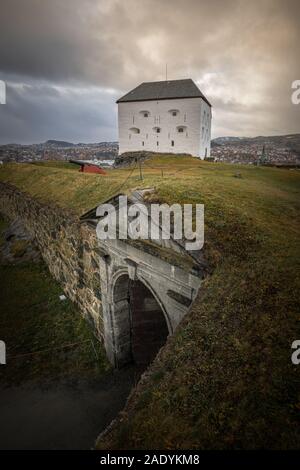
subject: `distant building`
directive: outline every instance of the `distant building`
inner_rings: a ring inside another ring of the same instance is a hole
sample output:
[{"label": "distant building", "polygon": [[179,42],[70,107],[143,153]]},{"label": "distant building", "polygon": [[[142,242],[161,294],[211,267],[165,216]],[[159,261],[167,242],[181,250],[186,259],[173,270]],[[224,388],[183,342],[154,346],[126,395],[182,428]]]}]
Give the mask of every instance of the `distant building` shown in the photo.
[{"label": "distant building", "polygon": [[143,83],[122,97],[118,101],[119,154],[129,151],[138,151],[143,150],[148,151],[174,153],[189,153],[202,159],[210,156],[211,127],[211,120],[212,116],[210,103],[191,79],[150,82]]}]

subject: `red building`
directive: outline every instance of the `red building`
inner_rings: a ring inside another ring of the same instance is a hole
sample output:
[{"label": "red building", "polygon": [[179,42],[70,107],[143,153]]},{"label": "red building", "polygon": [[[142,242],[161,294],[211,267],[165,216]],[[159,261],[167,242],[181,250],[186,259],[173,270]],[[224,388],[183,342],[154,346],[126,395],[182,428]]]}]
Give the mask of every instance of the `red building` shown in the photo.
[{"label": "red building", "polygon": [[73,163],[81,166],[80,167],[79,172],[90,173],[106,175],[106,171],[98,165],[81,161],[70,160],[70,163]]}]

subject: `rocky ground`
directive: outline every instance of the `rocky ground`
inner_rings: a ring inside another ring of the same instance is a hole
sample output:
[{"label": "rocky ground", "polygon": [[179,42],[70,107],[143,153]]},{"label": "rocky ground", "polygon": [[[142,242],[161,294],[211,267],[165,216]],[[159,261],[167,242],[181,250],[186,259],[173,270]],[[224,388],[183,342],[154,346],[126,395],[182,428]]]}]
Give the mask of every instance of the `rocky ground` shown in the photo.
[{"label": "rocky ground", "polygon": [[41,260],[40,254],[37,248],[34,243],[33,237],[28,233],[22,223],[18,220],[14,220],[4,231],[2,236],[3,242],[0,248],[0,258],[2,262],[15,264],[18,263],[33,261],[34,262]]}]

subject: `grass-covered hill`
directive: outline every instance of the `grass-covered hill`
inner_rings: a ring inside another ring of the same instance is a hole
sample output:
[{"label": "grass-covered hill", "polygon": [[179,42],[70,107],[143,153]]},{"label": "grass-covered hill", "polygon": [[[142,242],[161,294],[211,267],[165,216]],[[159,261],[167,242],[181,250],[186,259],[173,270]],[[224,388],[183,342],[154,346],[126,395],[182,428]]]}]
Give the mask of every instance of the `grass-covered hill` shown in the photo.
[{"label": "grass-covered hill", "polygon": [[140,182],[138,170],[110,170],[107,176],[80,174],[72,166],[57,164],[29,165],[6,164],[0,171],[0,180],[7,181],[43,200],[52,201],[77,213],[81,213],[114,194],[135,187],[156,187],[155,200],[170,203],[205,203],[205,253],[211,269],[190,312],[162,350],[132,395],[125,410],[110,431],[97,445],[102,448],[300,448],[300,367],[291,363],[291,343],[300,338],[299,301],[300,247],[299,237],[300,171],[246,166],[237,166],[204,162],[188,157],[156,156],[143,164],[144,180]]},{"label": "grass-covered hill", "polygon": [[93,334],[86,321],[79,313],[78,308],[67,299],[61,301],[59,297],[63,292],[58,283],[53,279],[44,263],[39,259],[32,260],[23,256],[30,243],[28,240],[20,239],[14,236],[10,242],[11,253],[15,256],[13,260],[3,256],[2,248],[8,243],[5,234],[10,223],[0,215],[0,283],[1,287],[0,302],[0,338],[7,344],[7,367],[0,367],[0,393],[7,387],[18,386],[25,383],[33,385],[43,383],[48,385],[61,380],[81,380],[86,379],[95,380],[107,373],[110,367],[106,358],[104,349],[95,339]]}]

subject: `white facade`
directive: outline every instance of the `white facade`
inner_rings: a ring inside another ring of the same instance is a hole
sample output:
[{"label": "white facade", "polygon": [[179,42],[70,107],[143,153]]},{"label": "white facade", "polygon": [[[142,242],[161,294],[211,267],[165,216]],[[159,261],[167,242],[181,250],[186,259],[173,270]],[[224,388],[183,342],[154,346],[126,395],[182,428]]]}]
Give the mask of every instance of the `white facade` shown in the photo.
[{"label": "white facade", "polygon": [[167,99],[124,102],[118,102],[119,154],[130,151],[141,151],[141,150],[166,153],[187,153],[202,159],[210,156],[211,129],[211,107],[207,104],[205,100],[199,97],[191,98]]}]

